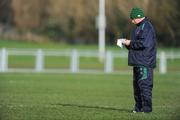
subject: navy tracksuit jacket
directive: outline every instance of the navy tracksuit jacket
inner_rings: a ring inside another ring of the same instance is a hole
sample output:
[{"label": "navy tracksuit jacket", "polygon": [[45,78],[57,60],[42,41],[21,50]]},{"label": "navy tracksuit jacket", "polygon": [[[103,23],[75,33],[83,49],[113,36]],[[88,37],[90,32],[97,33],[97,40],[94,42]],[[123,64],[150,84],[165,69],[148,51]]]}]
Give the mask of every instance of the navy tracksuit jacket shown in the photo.
[{"label": "navy tracksuit jacket", "polygon": [[128,64],[129,66],[133,66],[133,82],[134,92],[135,106],[135,110],[141,112],[139,111],[150,112],[152,111],[152,98],[153,78],[153,70],[156,66],[156,37],[154,29],[152,25],[148,19],[146,17],[142,22],[137,25],[137,27],[133,30],[132,35],[130,46],[127,47],[129,51],[128,56]]}]

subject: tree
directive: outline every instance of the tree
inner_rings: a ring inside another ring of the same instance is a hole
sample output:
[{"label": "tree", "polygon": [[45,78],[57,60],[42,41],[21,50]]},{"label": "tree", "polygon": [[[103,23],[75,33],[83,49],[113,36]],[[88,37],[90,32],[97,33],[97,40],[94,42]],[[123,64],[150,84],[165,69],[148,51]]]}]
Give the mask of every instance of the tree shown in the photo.
[{"label": "tree", "polygon": [[41,23],[41,17],[43,16],[41,16],[45,7],[44,4],[46,0],[30,0],[32,1],[26,0],[12,0],[12,1],[11,5],[14,11],[13,10],[14,14],[14,20],[16,27],[22,30],[26,30],[31,29],[35,27],[39,27],[39,26]]},{"label": "tree", "polygon": [[155,25],[157,32],[158,37],[160,44],[175,46],[178,45],[177,42],[177,37],[176,39],[177,33],[176,29],[175,29],[178,24],[178,22],[177,15],[179,14],[178,10],[177,10],[179,6],[176,5],[178,5],[176,0],[175,1],[169,0],[159,0],[157,1],[151,1],[148,10],[148,14],[153,21]]},{"label": "tree", "polygon": [[0,23],[12,25],[13,23],[13,10],[11,8],[11,0],[1,0],[0,3]]},{"label": "tree", "polygon": [[[69,43],[98,43],[97,31],[95,18],[98,16],[98,0],[0,0],[0,22],[10,25],[14,24],[17,29],[23,31],[30,31],[36,34],[47,36],[51,39],[58,41],[63,41]],[[116,39],[120,37],[125,37],[130,38],[130,34],[133,27],[129,20],[129,13],[132,7],[140,7],[144,9],[145,13],[148,17],[153,23],[157,32],[158,39],[158,43],[162,45],[180,45],[179,39],[180,37],[180,26],[178,23],[180,18],[179,7],[180,2],[177,0],[115,0],[106,0],[106,24],[107,22],[106,31],[106,42],[109,44],[113,44]]]}]

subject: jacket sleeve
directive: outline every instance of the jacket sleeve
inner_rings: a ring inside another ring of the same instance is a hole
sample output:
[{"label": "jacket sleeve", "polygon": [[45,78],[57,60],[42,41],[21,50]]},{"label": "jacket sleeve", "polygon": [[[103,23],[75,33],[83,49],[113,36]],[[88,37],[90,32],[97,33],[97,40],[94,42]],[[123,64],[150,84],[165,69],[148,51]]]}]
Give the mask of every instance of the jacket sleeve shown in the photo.
[{"label": "jacket sleeve", "polygon": [[130,46],[131,49],[137,50],[141,50],[145,48],[145,46],[143,44],[143,40],[140,39],[136,41],[131,41]]},{"label": "jacket sleeve", "polygon": [[142,29],[142,32],[138,39],[134,40],[131,40],[130,47],[130,49],[137,50],[142,50],[147,47],[149,47],[152,41],[153,34],[152,33],[152,29],[148,27],[145,27],[143,31]]}]

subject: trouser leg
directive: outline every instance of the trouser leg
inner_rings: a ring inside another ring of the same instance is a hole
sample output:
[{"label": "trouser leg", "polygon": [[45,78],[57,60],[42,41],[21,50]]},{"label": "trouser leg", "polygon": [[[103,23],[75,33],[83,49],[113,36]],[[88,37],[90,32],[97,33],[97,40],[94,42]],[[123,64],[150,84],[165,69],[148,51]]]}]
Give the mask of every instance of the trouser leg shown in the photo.
[{"label": "trouser leg", "polygon": [[138,72],[138,68],[136,67],[134,67],[133,70],[133,87],[134,93],[135,107],[134,109],[136,109],[134,110],[138,112],[142,111],[142,98],[139,84],[138,83],[138,75],[137,77]]},{"label": "trouser leg", "polygon": [[152,96],[153,80],[153,69],[151,68],[143,67],[139,67],[137,71],[138,71],[137,78],[138,76],[138,85],[140,89],[141,96],[142,102],[142,108],[144,112],[151,112],[152,110]]}]

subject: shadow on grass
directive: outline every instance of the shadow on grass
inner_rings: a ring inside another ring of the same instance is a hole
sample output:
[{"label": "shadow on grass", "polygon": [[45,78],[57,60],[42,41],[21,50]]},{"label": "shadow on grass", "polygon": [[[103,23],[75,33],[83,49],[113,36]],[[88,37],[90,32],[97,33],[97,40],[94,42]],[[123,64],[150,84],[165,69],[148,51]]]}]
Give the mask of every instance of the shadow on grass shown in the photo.
[{"label": "shadow on grass", "polygon": [[73,107],[86,108],[96,109],[109,110],[113,110],[117,111],[126,112],[130,113],[132,111],[128,109],[123,109],[110,107],[100,106],[90,106],[84,105],[72,104],[68,104],[58,103],[56,104],[52,104],[54,105],[58,105],[68,107]]}]

